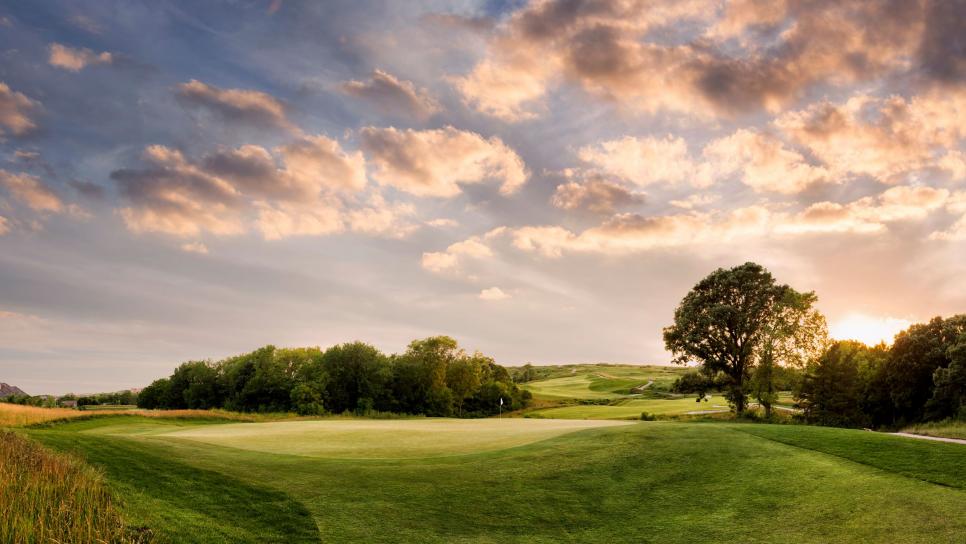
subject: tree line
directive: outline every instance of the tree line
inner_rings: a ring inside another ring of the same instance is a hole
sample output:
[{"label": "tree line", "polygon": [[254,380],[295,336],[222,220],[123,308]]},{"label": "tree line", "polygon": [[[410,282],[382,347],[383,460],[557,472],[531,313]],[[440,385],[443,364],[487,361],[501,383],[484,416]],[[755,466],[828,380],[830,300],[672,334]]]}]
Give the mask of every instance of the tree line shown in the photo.
[{"label": "tree line", "polygon": [[829,425],[864,427],[897,427],[925,421],[966,417],[966,315],[934,319],[899,333],[890,347],[883,344],[871,347],[855,341],[829,341],[825,319],[815,307],[817,296],[812,292],[800,292],[776,281],[769,271],[754,262],[728,269],[718,269],[699,282],[683,299],[675,311],[673,324],[664,329],[665,344],[678,364],[698,363],[698,368],[679,379],[672,388],[679,392],[695,392],[700,400],[710,390],[722,390],[738,416],[744,413],[751,398],[758,401],[768,418],[779,391],[792,390],[806,422]]},{"label": "tree line", "polygon": [[364,415],[379,412],[435,416],[479,417],[524,407],[530,399],[530,393],[517,388],[507,370],[479,352],[467,353],[451,337],[437,336],[411,342],[404,353],[388,355],[363,342],[344,343],[324,350],[318,347],[286,349],[267,346],[249,353],[216,361],[188,361],[177,367],[170,377],[157,380],[140,392],[137,403],[139,407],[151,409],[206,409],[217,408],[245,412],[295,412],[305,415],[352,413]]}]

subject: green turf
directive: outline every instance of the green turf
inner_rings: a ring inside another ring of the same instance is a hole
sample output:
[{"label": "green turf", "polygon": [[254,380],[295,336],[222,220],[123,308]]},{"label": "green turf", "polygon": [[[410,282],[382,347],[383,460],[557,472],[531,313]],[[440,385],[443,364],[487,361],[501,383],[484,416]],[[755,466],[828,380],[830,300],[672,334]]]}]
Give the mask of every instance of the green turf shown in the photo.
[{"label": "green turf", "polygon": [[[577,431],[505,449],[456,456],[377,460],[311,457],[219,446],[172,435],[172,423],[159,423],[156,429],[130,418],[137,431],[124,433],[116,421],[91,421],[29,431],[32,436],[56,448],[76,451],[101,467],[125,498],[124,512],[134,524],[148,524],[171,542],[602,542],[798,542],[962,542],[966,536],[966,447],[900,438],[869,432],[809,427],[702,423],[650,422]],[[395,432],[390,428],[357,435],[358,449],[379,449]],[[297,422],[309,436],[319,431],[308,422]],[[482,425],[479,433],[500,433],[502,428]],[[439,432],[423,436],[424,441],[440,441]],[[277,451],[289,449],[286,440],[278,440]],[[409,424],[404,420],[383,422],[391,426]],[[190,434],[203,428],[183,426]],[[509,420],[526,426],[527,420]]]},{"label": "green turf", "polygon": [[[536,399],[547,400],[574,399],[613,399],[653,389],[667,390],[675,379],[686,371],[681,367],[656,366],[611,365],[573,365],[562,367],[554,367],[553,371],[547,373],[549,378],[525,383],[521,386],[530,391]],[[640,388],[648,383],[652,383],[647,388]]]},{"label": "green turf", "polygon": [[501,450],[543,440],[578,430],[604,426],[622,425],[618,422],[559,420],[474,419],[421,418],[408,420],[330,420],[263,423],[247,423],[200,427],[164,433],[162,437],[196,441],[214,445],[266,452],[292,454],[313,457],[370,459],[423,458]]}]

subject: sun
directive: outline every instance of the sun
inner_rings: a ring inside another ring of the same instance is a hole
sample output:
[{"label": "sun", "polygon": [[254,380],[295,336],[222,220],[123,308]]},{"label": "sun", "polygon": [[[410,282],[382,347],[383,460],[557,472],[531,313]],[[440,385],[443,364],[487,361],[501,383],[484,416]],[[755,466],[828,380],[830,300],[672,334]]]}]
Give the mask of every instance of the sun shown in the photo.
[{"label": "sun", "polygon": [[905,319],[889,317],[882,317],[853,313],[845,316],[832,324],[829,329],[831,337],[840,340],[856,340],[870,346],[883,342],[891,344],[896,334],[910,326],[913,322]]}]

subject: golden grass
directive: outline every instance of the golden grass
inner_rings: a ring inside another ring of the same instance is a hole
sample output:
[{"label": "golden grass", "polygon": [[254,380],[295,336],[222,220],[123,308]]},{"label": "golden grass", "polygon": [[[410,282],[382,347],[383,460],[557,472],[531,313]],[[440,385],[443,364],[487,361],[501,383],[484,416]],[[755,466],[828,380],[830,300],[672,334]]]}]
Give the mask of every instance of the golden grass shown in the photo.
[{"label": "golden grass", "polygon": [[189,419],[193,418],[220,419],[243,422],[268,421],[293,417],[289,414],[243,414],[219,410],[95,410],[91,411],[60,408],[45,408],[4,403],[0,403],[0,427],[20,427],[79,418],[86,418],[110,416],[115,415]]},{"label": "golden grass", "polygon": [[87,415],[83,412],[71,409],[59,408],[47,408],[0,403],[0,426],[12,427],[29,425],[49,421],[83,416]]},{"label": "golden grass", "polygon": [[114,503],[114,499],[99,473],[75,458],[47,450],[40,445],[13,432],[0,430],[0,542],[35,543],[136,543],[151,541],[150,530],[131,530],[125,527]]}]

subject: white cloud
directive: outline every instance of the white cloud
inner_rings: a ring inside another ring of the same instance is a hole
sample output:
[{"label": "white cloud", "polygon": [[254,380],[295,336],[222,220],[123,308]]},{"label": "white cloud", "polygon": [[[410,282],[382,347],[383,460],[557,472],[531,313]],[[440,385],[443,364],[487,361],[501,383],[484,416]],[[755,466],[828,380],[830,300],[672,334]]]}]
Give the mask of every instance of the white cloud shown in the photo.
[{"label": "white cloud", "polygon": [[492,287],[490,288],[486,288],[480,291],[478,298],[485,301],[499,301],[511,298],[511,296],[498,287]]}]

